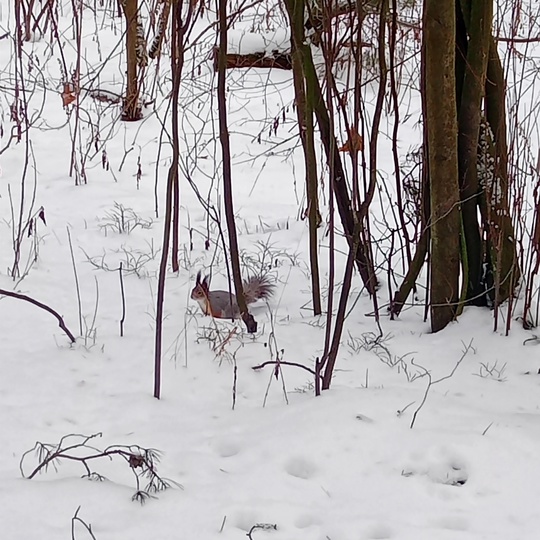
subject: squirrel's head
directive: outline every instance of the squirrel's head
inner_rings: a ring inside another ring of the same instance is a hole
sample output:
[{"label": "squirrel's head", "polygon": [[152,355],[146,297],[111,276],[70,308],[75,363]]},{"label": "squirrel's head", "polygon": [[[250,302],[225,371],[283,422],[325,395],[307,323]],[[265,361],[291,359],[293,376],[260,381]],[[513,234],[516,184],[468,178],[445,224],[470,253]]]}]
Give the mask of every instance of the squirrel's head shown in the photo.
[{"label": "squirrel's head", "polygon": [[196,284],[191,293],[191,298],[194,300],[201,300],[207,298],[209,293],[209,277],[205,276],[203,279],[201,271],[198,271],[196,279]]}]

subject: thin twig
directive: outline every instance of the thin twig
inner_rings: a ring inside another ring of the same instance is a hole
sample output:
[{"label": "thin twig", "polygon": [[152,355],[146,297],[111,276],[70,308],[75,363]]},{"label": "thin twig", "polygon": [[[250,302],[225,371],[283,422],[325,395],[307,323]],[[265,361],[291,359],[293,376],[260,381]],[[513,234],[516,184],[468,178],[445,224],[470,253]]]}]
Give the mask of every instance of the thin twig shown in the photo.
[{"label": "thin twig", "polygon": [[76,291],[78,304],[79,328],[81,337],[83,334],[83,328],[82,305],[81,298],[80,289],[77,271],[75,261],[72,243],[69,227],[66,227],[71,257],[74,275],[76,287]]},{"label": "thin twig", "polygon": [[485,436],[487,432],[491,427],[493,424],[493,422],[491,422],[485,429],[482,434],[482,436]]},{"label": "thin twig", "polygon": [[92,530],[91,525],[87,524],[83,519],[78,516],[79,511],[81,507],[79,506],[76,511],[72,518],[71,523],[71,536],[72,540],[76,540],[75,531],[75,526],[77,522],[81,524],[85,529],[93,540],[97,540]]},{"label": "thin twig", "polygon": [[454,375],[459,366],[472,348],[473,339],[469,343],[464,349],[461,357],[455,365],[451,372],[447,375],[440,378],[436,380],[432,380],[430,372],[425,368],[414,363],[414,361],[411,361],[412,364],[424,370],[425,373],[428,378],[428,384],[425,391],[423,398],[419,406],[414,413],[411,421],[410,428],[413,429],[416,419],[417,415],[424,405],[427,399],[430,390],[432,386],[450,378]]},{"label": "thin twig", "polygon": [[121,291],[122,305],[122,316],[120,320],[120,337],[124,337],[124,325],[126,313],[126,305],[123,278],[122,266],[122,262],[120,262],[119,267],[119,274]]},{"label": "thin twig", "polygon": [[237,372],[238,370],[236,362],[236,357],[234,356],[233,380],[232,399],[232,410],[234,410],[235,409],[237,393]]}]

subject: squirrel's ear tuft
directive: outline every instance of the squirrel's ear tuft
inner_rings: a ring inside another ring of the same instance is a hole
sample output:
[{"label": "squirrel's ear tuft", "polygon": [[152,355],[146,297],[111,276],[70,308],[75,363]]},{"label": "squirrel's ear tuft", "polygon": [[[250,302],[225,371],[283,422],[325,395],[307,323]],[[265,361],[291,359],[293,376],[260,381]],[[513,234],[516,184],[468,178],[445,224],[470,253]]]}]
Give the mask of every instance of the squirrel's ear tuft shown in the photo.
[{"label": "squirrel's ear tuft", "polygon": [[210,276],[208,275],[206,275],[203,280],[202,283],[208,290],[209,287],[209,280]]},{"label": "squirrel's ear tuft", "polygon": [[198,271],[196,278],[196,285],[199,285],[201,282],[201,271]]}]

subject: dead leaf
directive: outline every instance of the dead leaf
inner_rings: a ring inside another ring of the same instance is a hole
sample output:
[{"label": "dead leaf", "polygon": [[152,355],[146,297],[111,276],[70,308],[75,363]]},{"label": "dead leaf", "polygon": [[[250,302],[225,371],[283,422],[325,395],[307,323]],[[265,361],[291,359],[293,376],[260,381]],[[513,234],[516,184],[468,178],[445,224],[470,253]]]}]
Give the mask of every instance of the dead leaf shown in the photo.
[{"label": "dead leaf", "polygon": [[363,151],[364,147],[363,142],[363,137],[357,133],[355,129],[351,128],[349,137],[345,144],[339,148],[339,152],[357,153]]},{"label": "dead leaf", "polygon": [[64,83],[64,88],[62,94],[61,93],[63,105],[65,107],[74,102],[76,99],[76,95],[75,90],[72,84],[70,83]]}]

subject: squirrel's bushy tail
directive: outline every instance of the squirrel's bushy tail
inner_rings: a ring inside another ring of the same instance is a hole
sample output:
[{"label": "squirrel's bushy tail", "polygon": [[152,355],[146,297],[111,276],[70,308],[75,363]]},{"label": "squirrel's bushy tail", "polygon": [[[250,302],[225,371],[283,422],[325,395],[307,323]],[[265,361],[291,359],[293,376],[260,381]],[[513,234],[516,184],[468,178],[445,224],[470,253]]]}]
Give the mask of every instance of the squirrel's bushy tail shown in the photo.
[{"label": "squirrel's bushy tail", "polygon": [[270,280],[268,276],[251,276],[243,284],[244,294],[247,305],[253,303],[260,299],[269,299],[274,294],[275,286]]}]

